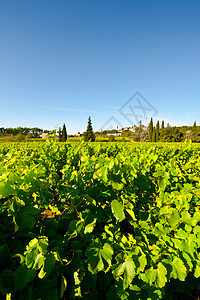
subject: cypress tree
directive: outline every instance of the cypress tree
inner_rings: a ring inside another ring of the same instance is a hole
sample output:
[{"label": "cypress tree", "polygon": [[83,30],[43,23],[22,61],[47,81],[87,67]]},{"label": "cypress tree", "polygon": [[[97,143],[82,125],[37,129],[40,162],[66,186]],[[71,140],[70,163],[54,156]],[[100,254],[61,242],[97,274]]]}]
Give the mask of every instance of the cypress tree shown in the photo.
[{"label": "cypress tree", "polygon": [[83,138],[84,136],[84,141],[88,142],[89,141],[93,142],[95,141],[95,137],[92,126],[91,119],[89,116],[87,128],[86,132],[84,132]]},{"label": "cypress tree", "polygon": [[197,124],[196,126],[196,121],[195,121],[193,127],[196,128]]},{"label": "cypress tree", "polygon": [[63,141],[62,140],[62,135],[61,128],[60,126],[58,131],[59,137],[59,142]]},{"label": "cypress tree", "polygon": [[67,133],[65,124],[63,124],[62,135],[61,140],[63,141],[61,142],[66,142],[67,138]]},{"label": "cypress tree", "polygon": [[139,124],[139,131],[138,129],[139,141],[141,139],[142,127],[142,121],[140,119]]},{"label": "cypress tree", "polygon": [[151,118],[148,128],[148,138],[149,142],[152,142],[153,130],[153,119]]},{"label": "cypress tree", "polygon": [[161,130],[165,129],[164,128],[164,120],[162,121]]},{"label": "cypress tree", "polygon": [[159,121],[157,121],[156,128],[156,141],[160,140],[159,139],[159,135],[160,129]]},{"label": "cypress tree", "polygon": [[156,128],[154,126],[153,131],[152,138],[152,142],[156,142]]}]

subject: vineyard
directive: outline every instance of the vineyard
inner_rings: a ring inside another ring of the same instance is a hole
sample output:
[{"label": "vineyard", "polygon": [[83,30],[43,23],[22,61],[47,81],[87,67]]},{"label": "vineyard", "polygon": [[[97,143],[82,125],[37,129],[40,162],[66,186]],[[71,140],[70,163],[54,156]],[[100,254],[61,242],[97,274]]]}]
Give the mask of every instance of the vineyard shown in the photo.
[{"label": "vineyard", "polygon": [[146,300],[169,299],[197,299],[200,283],[200,146],[187,142],[183,144],[119,143],[102,144],[98,143],[60,143],[50,139],[45,143],[2,143],[0,147],[0,299],[15,300],[38,299],[42,300],[101,299],[109,300],[126,299]]}]

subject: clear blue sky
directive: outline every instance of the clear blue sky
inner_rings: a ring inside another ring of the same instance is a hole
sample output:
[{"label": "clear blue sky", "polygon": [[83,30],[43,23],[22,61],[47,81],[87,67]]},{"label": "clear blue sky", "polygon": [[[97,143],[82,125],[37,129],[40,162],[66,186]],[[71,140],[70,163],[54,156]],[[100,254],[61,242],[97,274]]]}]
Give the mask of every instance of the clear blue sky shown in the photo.
[{"label": "clear blue sky", "polygon": [[[65,122],[69,133],[83,132],[86,128],[89,114],[91,117],[94,130],[100,129],[112,116],[124,126],[130,126],[127,119],[119,112],[120,107],[138,90],[158,113],[154,119],[164,120],[172,125],[192,125],[195,120],[200,124],[200,1],[168,0],[97,0],[28,0],[0,1],[0,127],[35,126],[45,129],[53,129]],[[143,123],[147,123],[147,119],[141,117]]]}]

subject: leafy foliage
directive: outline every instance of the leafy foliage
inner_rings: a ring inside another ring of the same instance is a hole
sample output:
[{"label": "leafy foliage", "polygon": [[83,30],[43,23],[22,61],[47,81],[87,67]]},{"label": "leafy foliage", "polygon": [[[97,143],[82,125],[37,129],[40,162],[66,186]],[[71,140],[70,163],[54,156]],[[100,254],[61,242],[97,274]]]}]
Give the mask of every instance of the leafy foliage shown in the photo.
[{"label": "leafy foliage", "polygon": [[183,141],[183,134],[180,129],[176,127],[171,127],[169,126],[165,128],[166,129],[161,130],[160,136],[160,140],[164,142],[179,142]]},{"label": "leafy foliage", "polygon": [[151,144],[112,144],[102,145],[58,143],[52,139],[43,144],[1,144],[0,149],[0,240],[0,298],[5,299],[100,299],[167,299],[178,293],[190,294],[200,285],[200,257],[199,253],[200,243],[200,148],[188,142],[184,144]]}]

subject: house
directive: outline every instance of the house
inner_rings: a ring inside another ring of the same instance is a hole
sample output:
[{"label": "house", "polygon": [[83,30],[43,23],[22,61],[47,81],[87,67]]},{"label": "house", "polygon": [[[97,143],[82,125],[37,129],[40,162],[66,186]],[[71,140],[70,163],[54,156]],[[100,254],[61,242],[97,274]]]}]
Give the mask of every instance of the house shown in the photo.
[{"label": "house", "polygon": [[41,136],[42,138],[46,138],[50,135],[47,133],[42,133]]}]

